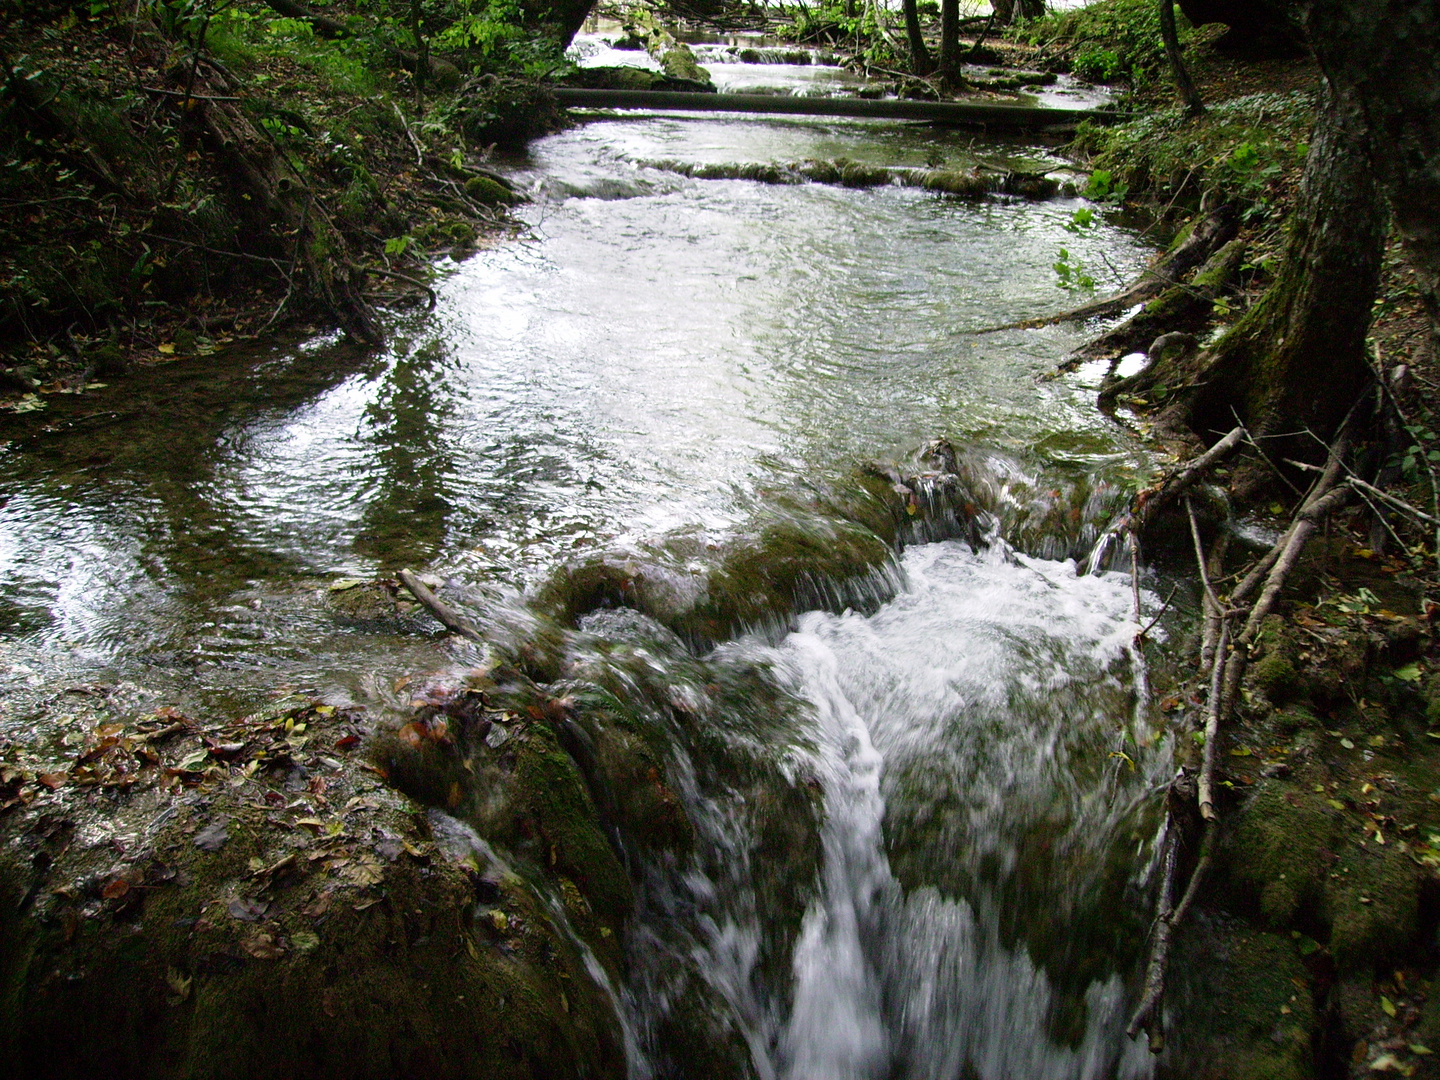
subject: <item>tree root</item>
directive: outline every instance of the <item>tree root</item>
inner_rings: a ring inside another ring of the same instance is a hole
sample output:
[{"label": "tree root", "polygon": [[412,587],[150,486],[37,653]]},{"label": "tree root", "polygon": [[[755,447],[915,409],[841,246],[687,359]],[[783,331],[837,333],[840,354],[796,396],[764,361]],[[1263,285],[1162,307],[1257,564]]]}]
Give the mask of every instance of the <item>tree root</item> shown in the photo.
[{"label": "tree root", "polygon": [[273,235],[277,245],[288,242],[295,265],[303,272],[306,289],[350,336],[366,344],[379,345],[383,339],[371,308],[362,295],[364,272],[348,261],[346,243],[302,177],[233,102],[222,100],[232,88],[215,66],[205,62],[206,73],[198,77],[195,88],[210,98],[197,104],[206,143],[248,194],[257,226]]},{"label": "tree root", "polygon": [[1170,287],[1124,322],[1080,347],[1059,370],[1067,370],[1086,360],[1118,358],[1134,351],[1147,351],[1156,338],[1168,332],[1198,333],[1208,327],[1214,318],[1215,302],[1232,289],[1247,251],[1245,241],[1236,238],[1215,252],[1187,282]]}]

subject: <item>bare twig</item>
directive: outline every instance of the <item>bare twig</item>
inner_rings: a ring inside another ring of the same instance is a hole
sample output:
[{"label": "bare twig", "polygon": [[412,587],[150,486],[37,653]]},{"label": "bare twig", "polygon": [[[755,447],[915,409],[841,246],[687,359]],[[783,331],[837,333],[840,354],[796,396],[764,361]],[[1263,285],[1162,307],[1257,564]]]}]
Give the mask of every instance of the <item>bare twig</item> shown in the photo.
[{"label": "bare twig", "polygon": [[1138,501],[1136,513],[1142,524],[1160,510],[1167,506],[1202,478],[1222,459],[1237,447],[1246,434],[1244,427],[1236,427],[1207,451],[1186,463],[1155,489],[1142,493]]},{"label": "bare twig", "polygon": [[1228,664],[1229,621],[1222,621],[1213,661],[1205,730],[1205,739],[1201,771],[1197,785],[1197,799],[1202,817],[1209,822],[1215,818],[1213,806],[1213,779],[1223,694],[1223,677],[1227,668],[1235,665]]},{"label": "bare twig", "polygon": [[401,569],[397,576],[411,594],[444,625],[453,632],[472,641],[483,643],[484,638],[474,624],[444,603],[409,569]]},{"label": "bare twig", "polygon": [[400,122],[402,128],[414,151],[418,167],[424,168],[424,155],[420,144],[416,138],[398,105],[392,101],[392,108]]}]

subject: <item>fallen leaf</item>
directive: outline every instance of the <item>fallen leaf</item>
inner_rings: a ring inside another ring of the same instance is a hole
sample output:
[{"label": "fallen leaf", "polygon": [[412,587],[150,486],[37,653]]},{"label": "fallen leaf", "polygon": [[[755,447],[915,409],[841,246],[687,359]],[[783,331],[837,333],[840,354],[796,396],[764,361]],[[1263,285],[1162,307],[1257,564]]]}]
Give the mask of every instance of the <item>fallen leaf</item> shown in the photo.
[{"label": "fallen leaf", "polygon": [[228,913],[238,921],[254,922],[263,919],[269,907],[269,903],[249,898],[240,897],[231,900],[226,905]]},{"label": "fallen leaf", "polygon": [[177,968],[169,967],[166,974],[166,980],[167,984],[176,996],[175,1005],[188,999],[193,979],[184,975]]},{"label": "fallen leaf", "polygon": [[242,943],[246,952],[258,959],[277,959],[284,955],[285,949],[272,934],[262,932],[246,940]]},{"label": "fallen leaf", "polygon": [[167,342],[157,345],[157,351],[165,355],[173,355],[176,350],[175,344],[172,342]]},{"label": "fallen leaf", "polygon": [[107,900],[122,898],[127,895],[132,887],[130,882],[122,878],[116,878],[107,884],[102,890],[101,897]]},{"label": "fallen leaf", "polygon": [[1413,1068],[1403,1065],[1393,1054],[1385,1053],[1371,1062],[1368,1067],[1370,1071],[1383,1072],[1395,1072],[1408,1076],[1413,1072]]},{"label": "fallen leaf", "polygon": [[58,773],[47,773],[41,774],[36,777],[37,781],[52,790],[58,789],[61,786],[69,779],[69,775],[63,771]]},{"label": "fallen leaf", "polygon": [[1381,994],[1380,1001],[1382,1010],[1390,1017],[1395,1017],[1397,1012],[1396,1005],[1387,997]]},{"label": "fallen leaf", "polygon": [[1347,737],[1340,739],[1341,745],[1346,749],[1355,749],[1355,743]]}]

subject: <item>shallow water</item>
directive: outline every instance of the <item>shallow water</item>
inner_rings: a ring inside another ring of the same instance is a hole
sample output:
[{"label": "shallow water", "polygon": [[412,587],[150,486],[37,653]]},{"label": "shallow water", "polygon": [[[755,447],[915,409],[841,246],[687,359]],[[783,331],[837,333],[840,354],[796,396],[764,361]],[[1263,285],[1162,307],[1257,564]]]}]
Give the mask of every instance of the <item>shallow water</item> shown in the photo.
[{"label": "shallow water", "polygon": [[[1130,275],[1149,254],[1136,238],[1104,223],[1078,234],[1067,229],[1078,201],[968,203],[896,186],[869,190],[691,180],[645,162],[763,162],[838,156],[886,165],[1057,164],[1048,150],[923,127],[781,118],[631,116],[579,125],[502,164],[535,198],[522,212],[531,234],[448,267],[435,316],[399,321],[388,350],[370,356],[323,336],[291,346],[180,363],[52,407],[16,428],[0,453],[0,670],[8,725],[26,725],[59,688],[75,682],[127,682],[137,700],[236,709],[283,684],[365,702],[393,677],[436,665],[433,642],[409,628],[340,624],[321,603],[331,580],[428,564],[480,598],[538,582],[558,564],[583,554],[691,536],[699,553],[749,528],[781,495],[840,485],[860,461],[904,457],[941,434],[985,468],[999,503],[1057,505],[1063,517],[1099,526],[1144,457],[1093,410],[1093,392],[1078,380],[1035,381],[1080,340],[1072,329],[978,332],[1067,305],[1051,265],[1063,246],[1105,282]],[[1149,823],[1140,805],[1165,757],[1136,708],[1126,642],[1135,629],[1127,578],[1076,574],[1075,564],[949,542],[909,548],[898,568],[903,591],[874,614],[802,614],[788,636],[748,642],[734,661],[771,667],[805,705],[805,720],[782,749],[820,780],[825,797],[824,866],[786,979],[764,977],[750,948],[764,919],[737,868],[729,885],[694,876],[689,959],[732,1011],[755,1075],[814,1080],[847,1077],[1096,1077],[1144,1072],[1117,1029],[1136,958],[1115,942],[1133,925],[1113,913],[1142,878]],[[657,929],[651,951],[635,946],[628,1001],[637,1031],[654,1033],[661,1002],[644,990],[673,945]],[[720,814],[707,834],[715,845],[747,843]],[[654,1043],[635,1050],[635,1075],[650,1071]],[[678,753],[673,768],[703,773],[707,764]]]}]

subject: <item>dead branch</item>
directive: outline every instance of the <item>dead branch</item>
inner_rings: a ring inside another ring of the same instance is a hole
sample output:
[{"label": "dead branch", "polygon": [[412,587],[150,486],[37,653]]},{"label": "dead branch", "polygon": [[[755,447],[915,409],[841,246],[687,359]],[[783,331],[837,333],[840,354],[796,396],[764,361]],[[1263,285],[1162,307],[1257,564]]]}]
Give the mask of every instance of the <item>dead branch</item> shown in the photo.
[{"label": "dead branch", "polygon": [[1134,283],[1122,291],[1052,316],[1020,321],[979,332],[983,333],[1013,329],[1032,329],[1064,322],[1077,322],[1094,318],[1113,317],[1154,298],[1168,288],[1181,283],[1187,275],[1233,238],[1238,230],[1238,215],[1231,204],[1223,204],[1212,211],[1195,226],[1189,237],[1146,269]]},{"label": "dead branch", "polygon": [[[1221,728],[1233,713],[1252,645],[1308,541],[1324,517],[1344,505],[1359,489],[1339,480],[1348,439],[1348,418],[1330,449],[1327,464],[1296,511],[1288,529],[1242,581],[1230,598],[1231,606],[1263,580],[1262,590],[1250,611],[1232,606],[1227,610],[1215,593],[1190,499],[1186,501],[1191,533],[1207,604],[1207,623],[1212,609],[1218,622],[1218,639],[1212,652],[1201,769],[1196,783],[1196,800],[1205,828],[1200,854],[1180,904],[1172,906],[1174,895],[1176,824],[1173,805],[1167,809],[1166,877],[1162,883],[1152,949],[1141,999],[1127,1030],[1131,1038],[1146,1029],[1152,1053],[1163,1049],[1164,1039],[1158,1013],[1164,989],[1168,955],[1174,931],[1192,905],[1211,863],[1217,817],[1213,799]],[[1231,644],[1231,619],[1246,613],[1245,625]],[[1243,429],[1230,433],[1238,439]],[[1175,479],[1190,471],[1187,466]]]},{"label": "dead branch", "polygon": [[[1178,839],[1170,842],[1165,862],[1165,871],[1142,997],[1127,1027],[1127,1035],[1133,1039],[1142,1029],[1148,1033],[1150,1052],[1158,1054],[1164,1049],[1164,1033],[1156,1015],[1163,996],[1168,965],[1168,956],[1174,933],[1188,911],[1212,862],[1215,830],[1213,823],[1207,823],[1201,843],[1200,854],[1179,904],[1171,907],[1178,864]],[[1167,818],[1167,838],[1178,826],[1172,815]]]},{"label": "dead branch", "polygon": [[1244,427],[1237,427],[1204,453],[1184,464],[1157,487],[1141,493],[1137,501],[1135,516],[1141,526],[1152,520],[1157,513],[1169,505],[1202,478],[1221,460],[1236,448],[1246,435]]},{"label": "dead branch", "polygon": [[484,637],[470,621],[440,600],[413,572],[407,569],[401,569],[397,576],[406,589],[446,627],[456,634],[478,643],[484,643]]}]

